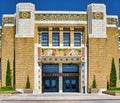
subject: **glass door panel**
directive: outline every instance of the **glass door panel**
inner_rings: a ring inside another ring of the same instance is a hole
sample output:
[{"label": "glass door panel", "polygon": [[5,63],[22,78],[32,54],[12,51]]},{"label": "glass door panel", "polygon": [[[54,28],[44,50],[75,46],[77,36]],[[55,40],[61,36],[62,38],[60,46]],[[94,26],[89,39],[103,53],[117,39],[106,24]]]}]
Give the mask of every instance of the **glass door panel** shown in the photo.
[{"label": "glass door panel", "polygon": [[50,80],[45,80],[45,88],[47,91],[50,87]]},{"label": "glass door panel", "polygon": [[63,77],[63,92],[78,92],[78,77]]},{"label": "glass door panel", "polygon": [[58,82],[59,84],[58,77],[43,77],[43,81],[42,86],[43,84],[42,88],[43,86],[43,92],[58,92],[59,85]]},{"label": "glass door panel", "polygon": [[71,82],[71,87],[72,89],[76,89],[76,84],[77,84],[75,79],[72,79]]},{"label": "glass door panel", "polygon": [[56,87],[56,80],[51,80],[51,88],[55,89]]},{"label": "glass door panel", "polygon": [[70,80],[68,79],[66,80],[65,81],[65,87],[66,89],[70,89]]}]

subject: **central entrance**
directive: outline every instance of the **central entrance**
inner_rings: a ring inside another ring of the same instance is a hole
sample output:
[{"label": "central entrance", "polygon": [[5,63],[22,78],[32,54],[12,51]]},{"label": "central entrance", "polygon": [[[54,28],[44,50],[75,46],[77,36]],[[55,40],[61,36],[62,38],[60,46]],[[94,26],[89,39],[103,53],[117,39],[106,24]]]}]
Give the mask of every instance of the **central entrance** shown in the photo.
[{"label": "central entrance", "polygon": [[79,91],[78,87],[79,89],[79,66],[76,64],[62,64],[62,69],[61,67],[60,69],[58,64],[46,64],[42,65],[42,91],[45,92],[59,92],[62,88],[62,92],[77,92]]}]

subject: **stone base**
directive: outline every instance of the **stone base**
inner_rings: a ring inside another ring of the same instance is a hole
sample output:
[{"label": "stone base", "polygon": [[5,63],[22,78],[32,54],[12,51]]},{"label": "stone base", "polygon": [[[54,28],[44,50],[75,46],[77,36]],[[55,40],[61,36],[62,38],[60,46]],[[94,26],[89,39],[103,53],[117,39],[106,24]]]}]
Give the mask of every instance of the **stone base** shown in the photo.
[{"label": "stone base", "polygon": [[115,96],[120,96],[120,92],[115,92],[103,91],[102,93]]},{"label": "stone base", "polygon": [[34,88],[33,93],[34,94],[42,94],[41,90],[35,90]]},{"label": "stone base", "polygon": [[33,90],[31,89],[24,89],[24,93],[31,94],[29,93],[33,93]]},{"label": "stone base", "polygon": [[90,93],[99,93],[99,89],[95,88],[92,88],[90,91]]}]

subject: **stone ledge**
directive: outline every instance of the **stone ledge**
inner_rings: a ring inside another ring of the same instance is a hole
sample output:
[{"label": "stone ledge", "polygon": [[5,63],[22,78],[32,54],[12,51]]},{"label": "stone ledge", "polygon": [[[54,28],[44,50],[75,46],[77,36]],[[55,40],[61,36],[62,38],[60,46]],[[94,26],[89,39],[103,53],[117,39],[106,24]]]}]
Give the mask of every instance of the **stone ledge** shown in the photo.
[{"label": "stone ledge", "polygon": [[120,96],[120,92],[115,92],[103,91],[102,93],[115,96]]},{"label": "stone ledge", "polygon": [[0,92],[0,96],[12,96],[17,95],[22,93],[19,92]]}]

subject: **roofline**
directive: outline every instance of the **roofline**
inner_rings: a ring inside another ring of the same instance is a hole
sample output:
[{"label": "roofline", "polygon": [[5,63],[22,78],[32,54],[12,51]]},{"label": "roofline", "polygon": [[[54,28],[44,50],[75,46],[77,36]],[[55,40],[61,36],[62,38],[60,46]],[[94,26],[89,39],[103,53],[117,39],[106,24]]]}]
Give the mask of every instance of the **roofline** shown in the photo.
[{"label": "roofline", "polygon": [[117,18],[118,20],[118,16],[116,15],[107,15],[107,18]]},{"label": "roofline", "polygon": [[15,17],[15,14],[3,14],[2,17]]},{"label": "roofline", "polygon": [[42,13],[51,14],[87,14],[87,12],[85,11],[35,11],[35,13],[39,13],[44,14]]}]

